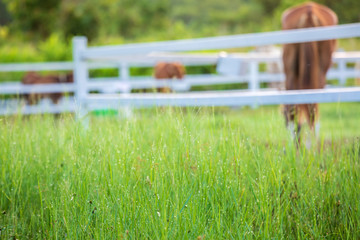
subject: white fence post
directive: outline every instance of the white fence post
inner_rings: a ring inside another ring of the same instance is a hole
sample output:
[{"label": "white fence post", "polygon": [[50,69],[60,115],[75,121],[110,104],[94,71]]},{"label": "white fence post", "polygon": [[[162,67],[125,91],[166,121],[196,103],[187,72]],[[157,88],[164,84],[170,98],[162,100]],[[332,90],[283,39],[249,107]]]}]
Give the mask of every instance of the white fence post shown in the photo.
[{"label": "white fence post", "polygon": [[87,37],[73,37],[73,52],[74,70],[75,94],[75,99],[77,104],[79,108],[76,114],[77,119],[83,118],[87,113],[86,99],[88,92],[87,84],[88,78],[88,70],[85,61],[83,61],[81,54],[83,50],[87,48]]},{"label": "white fence post", "polygon": [[341,58],[338,62],[339,79],[339,83],[341,86],[345,86],[346,84],[347,78],[346,74],[346,70],[347,66],[346,65],[346,61],[342,59]]},{"label": "white fence post", "polygon": [[249,64],[250,69],[249,70],[249,90],[252,91],[256,91],[260,88],[259,81],[259,65],[257,61],[251,61]]},{"label": "white fence post", "polygon": [[[253,60],[249,64],[249,90],[251,91],[255,91],[259,90],[260,87],[259,82],[259,66],[258,62]],[[257,103],[256,105],[255,103],[251,105],[252,109],[257,108]]]},{"label": "white fence post", "polygon": [[127,62],[121,62],[120,65],[120,71],[119,75],[120,75],[122,81],[128,81],[129,79],[130,74],[129,71],[129,67]]},{"label": "white fence post", "polygon": [[121,91],[122,92],[127,93],[131,92],[131,89],[129,84],[128,83],[128,82],[130,78],[129,64],[126,62],[121,62],[119,68],[119,76],[121,80],[123,85]]},{"label": "white fence post", "polygon": [[[130,94],[131,90],[130,84],[128,84],[128,82],[130,78],[130,73],[129,66],[127,62],[121,62],[120,69],[119,68],[120,72],[119,74],[123,85],[122,86],[121,92],[127,95]],[[121,108],[119,108],[119,116],[122,117],[128,118],[132,117],[133,113],[133,112],[130,106],[125,106]]]}]

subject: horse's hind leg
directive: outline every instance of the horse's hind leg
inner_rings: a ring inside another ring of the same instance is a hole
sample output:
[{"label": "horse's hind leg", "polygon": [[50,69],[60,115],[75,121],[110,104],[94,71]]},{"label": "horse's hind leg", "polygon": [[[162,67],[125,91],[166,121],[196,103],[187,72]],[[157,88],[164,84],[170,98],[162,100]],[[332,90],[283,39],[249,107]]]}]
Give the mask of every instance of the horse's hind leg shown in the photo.
[{"label": "horse's hind leg", "polygon": [[306,104],[304,109],[305,111],[307,122],[308,122],[311,133],[311,134],[310,138],[309,136],[306,142],[306,147],[309,149],[311,146],[311,138],[315,137],[315,139],[317,139],[319,135],[319,129],[320,127],[318,119],[318,104]]},{"label": "horse's hind leg", "polygon": [[310,129],[315,136],[316,133],[316,127],[318,120],[318,104],[307,104],[306,114],[307,120],[309,124]]},{"label": "horse's hind leg", "polygon": [[284,112],[286,124],[286,126],[290,133],[292,137],[292,139],[295,143],[295,144],[299,145],[301,141],[300,130],[301,132],[301,123],[298,116],[299,115],[298,108],[296,105],[285,105],[284,108]]}]

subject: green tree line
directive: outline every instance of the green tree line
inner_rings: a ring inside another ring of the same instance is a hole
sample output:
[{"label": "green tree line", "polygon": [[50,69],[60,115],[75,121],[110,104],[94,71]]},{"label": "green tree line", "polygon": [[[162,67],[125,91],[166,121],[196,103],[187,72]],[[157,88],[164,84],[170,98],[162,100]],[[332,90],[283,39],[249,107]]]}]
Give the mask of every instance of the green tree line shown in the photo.
[{"label": "green tree line", "polygon": [[[287,8],[303,1],[295,0],[240,0],[236,1],[230,0],[205,0],[201,1],[185,0],[73,0],[0,0],[0,37],[15,36],[24,40],[38,41],[46,39],[55,33],[67,40],[76,35],[85,35],[92,41],[96,40],[101,42],[111,38],[128,39],[162,38],[167,39],[228,34],[280,29],[280,15]],[[316,0],[316,2],[327,5],[338,14],[340,23],[360,22],[360,10],[358,0]]]}]

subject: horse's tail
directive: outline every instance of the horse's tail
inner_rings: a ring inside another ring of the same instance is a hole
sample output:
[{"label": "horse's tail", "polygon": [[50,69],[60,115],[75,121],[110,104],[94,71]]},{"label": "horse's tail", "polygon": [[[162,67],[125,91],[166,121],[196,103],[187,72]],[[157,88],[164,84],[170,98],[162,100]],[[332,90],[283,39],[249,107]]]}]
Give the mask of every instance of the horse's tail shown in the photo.
[{"label": "horse's tail", "polygon": [[[314,89],[323,88],[324,86],[320,79],[320,69],[319,60],[320,56],[319,49],[319,42],[311,42],[299,43],[299,67],[298,71],[299,75],[299,84],[301,89]],[[298,106],[300,111],[304,113],[306,118],[312,130],[317,119],[318,108],[317,104],[302,104]],[[303,15],[299,23],[299,28],[303,28],[316,27],[321,26],[320,20],[318,18],[314,13],[312,8],[310,6],[307,12]]]},{"label": "horse's tail", "polygon": [[[319,73],[320,69],[319,62],[319,49],[318,42],[307,42],[299,44],[299,66],[298,64],[299,82],[300,88],[305,89],[312,89],[322,88],[325,86],[321,86],[319,79]],[[303,28],[316,27],[321,26],[320,20],[317,17],[313,12],[313,8],[309,7],[307,12],[302,16],[299,22],[298,28]]]}]

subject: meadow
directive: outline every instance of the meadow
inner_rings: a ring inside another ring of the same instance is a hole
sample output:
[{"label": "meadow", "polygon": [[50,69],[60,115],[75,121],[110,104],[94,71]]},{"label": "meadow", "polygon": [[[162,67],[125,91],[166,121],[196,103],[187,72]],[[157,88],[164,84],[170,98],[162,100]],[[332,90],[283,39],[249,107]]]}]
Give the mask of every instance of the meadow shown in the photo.
[{"label": "meadow", "polygon": [[261,107],[257,109],[203,108],[163,108],[135,111],[133,118],[123,119],[112,116],[91,116],[90,125],[87,130],[68,113],[55,117],[50,115],[23,117],[0,117],[0,239],[7,239],[271,239],[360,239],[360,124],[360,103],[320,104],[321,116],[320,139],[309,149],[301,147],[297,150],[284,126],[284,121],[278,106]]}]

